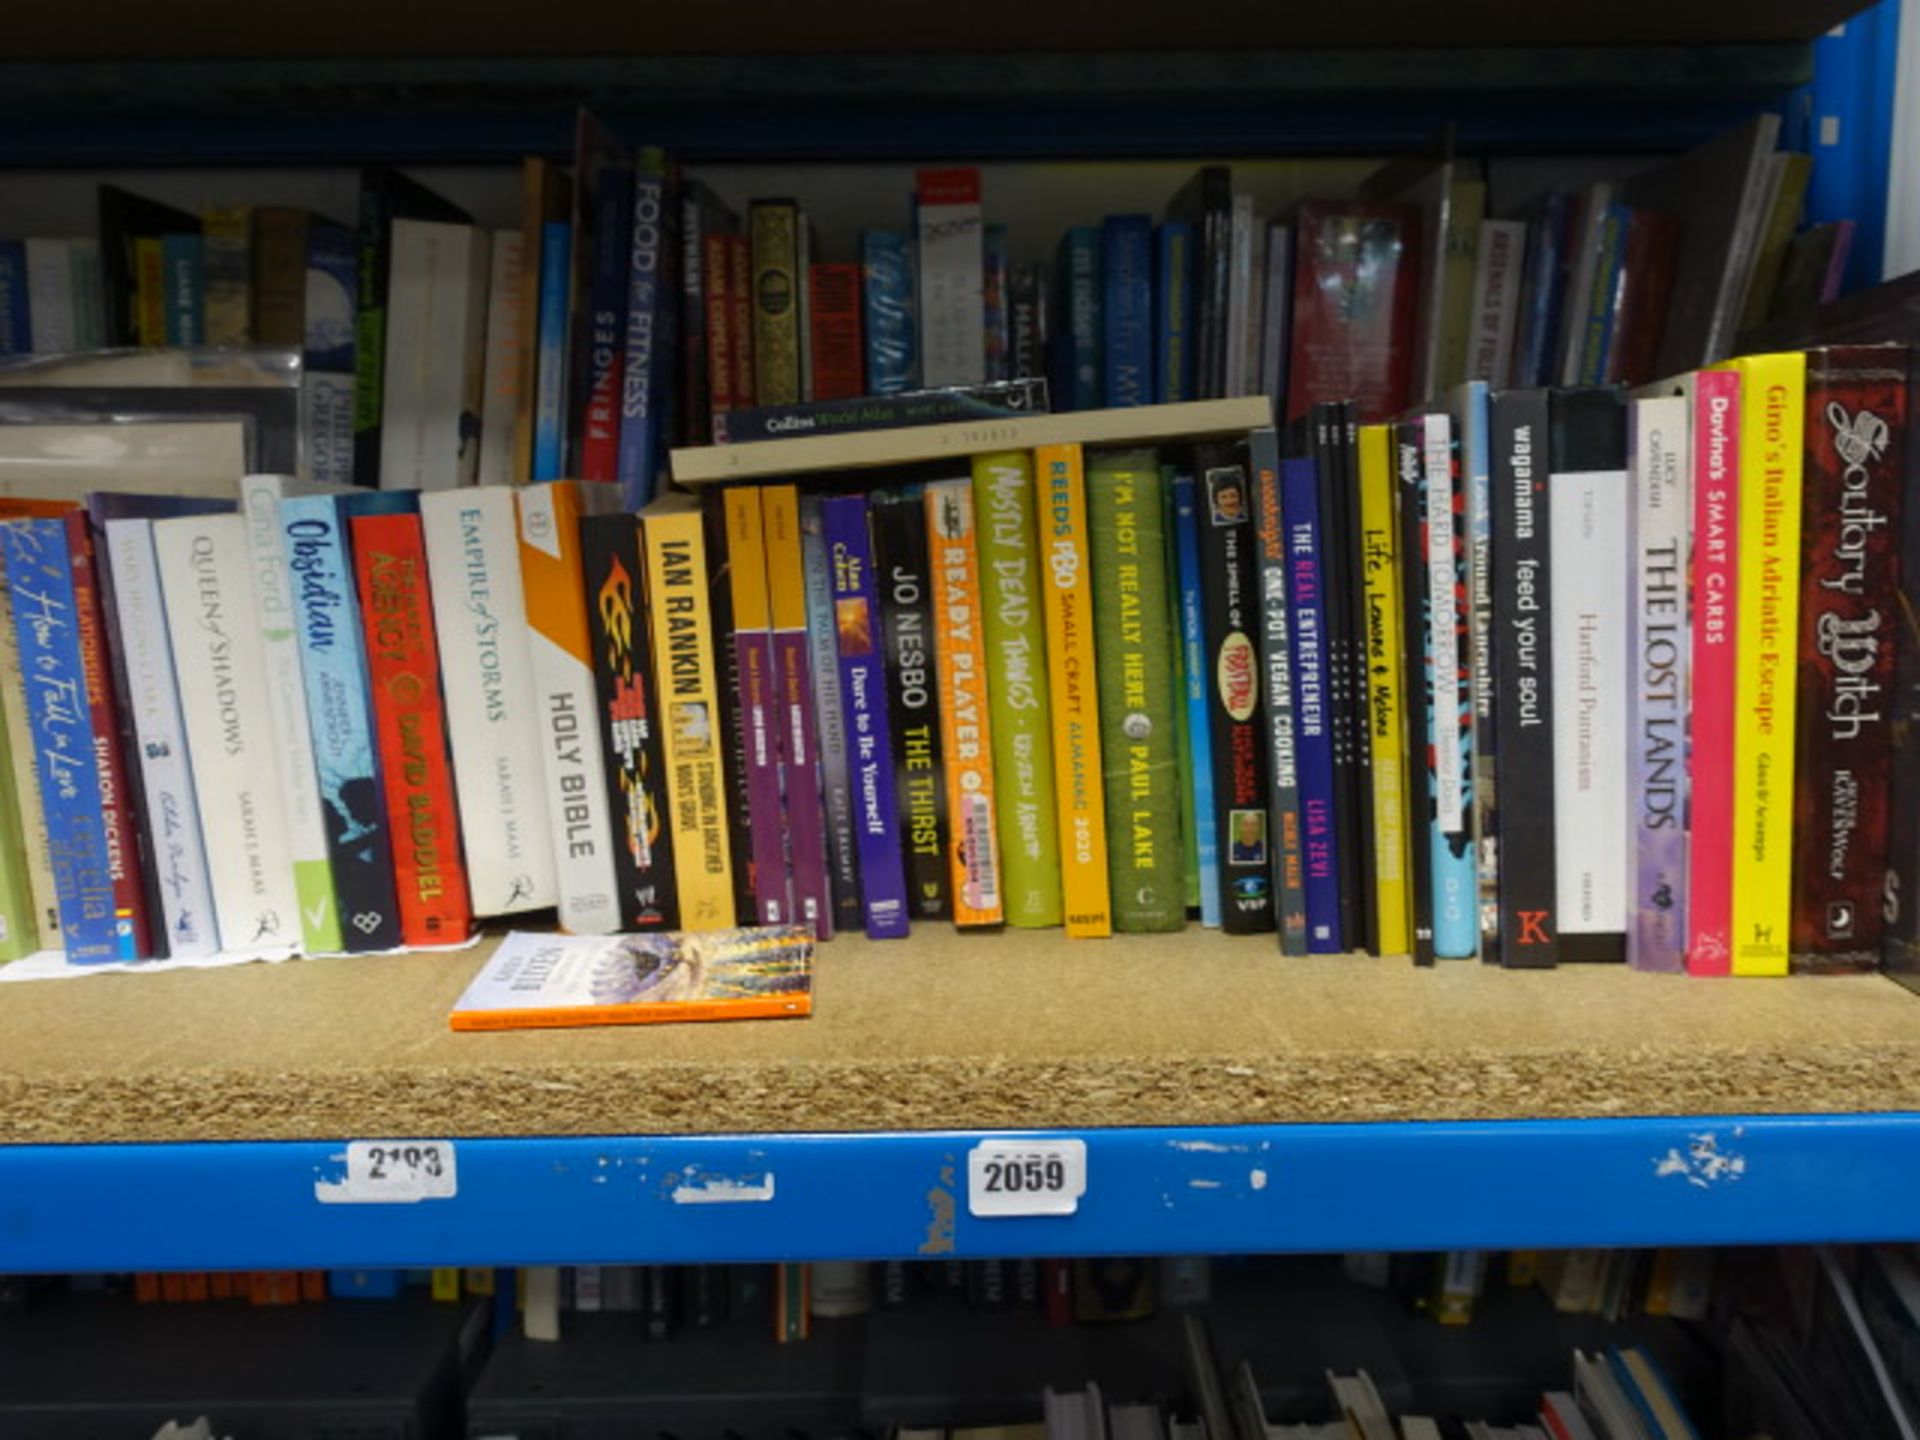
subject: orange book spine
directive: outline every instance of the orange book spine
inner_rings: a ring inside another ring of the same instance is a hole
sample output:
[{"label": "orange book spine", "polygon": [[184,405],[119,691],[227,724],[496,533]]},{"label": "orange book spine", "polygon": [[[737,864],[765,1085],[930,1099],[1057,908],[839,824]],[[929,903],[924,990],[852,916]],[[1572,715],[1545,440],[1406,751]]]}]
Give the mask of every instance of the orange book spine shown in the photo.
[{"label": "orange book spine", "polygon": [[636,1025],[803,1017],[812,1013],[811,995],[802,994],[759,999],[700,1002],[675,1002],[456,1013],[449,1018],[450,1029],[467,1032],[614,1025]]}]

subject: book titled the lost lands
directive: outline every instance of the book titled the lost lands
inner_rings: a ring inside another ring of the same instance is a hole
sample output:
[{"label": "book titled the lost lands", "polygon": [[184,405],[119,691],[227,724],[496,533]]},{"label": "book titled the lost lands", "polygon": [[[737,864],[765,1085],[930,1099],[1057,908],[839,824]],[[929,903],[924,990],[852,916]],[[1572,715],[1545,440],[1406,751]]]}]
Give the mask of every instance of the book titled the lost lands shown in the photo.
[{"label": "book titled the lost lands", "polygon": [[810,1015],[813,939],[809,926],[781,925],[705,932],[632,934],[599,937],[509,933],[462,995],[448,1018],[452,1029],[467,1031],[793,1017]]}]

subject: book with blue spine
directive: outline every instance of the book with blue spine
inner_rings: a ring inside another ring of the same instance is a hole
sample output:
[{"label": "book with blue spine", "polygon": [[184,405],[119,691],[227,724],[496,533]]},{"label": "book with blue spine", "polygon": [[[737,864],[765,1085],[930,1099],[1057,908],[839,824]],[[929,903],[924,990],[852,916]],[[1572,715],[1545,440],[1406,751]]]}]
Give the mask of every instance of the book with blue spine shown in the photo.
[{"label": "book with blue spine", "polygon": [[881,621],[865,495],[832,496],[821,501],[822,524],[827,550],[849,767],[852,786],[862,914],[869,938],[903,938],[910,932],[906,881],[894,785],[894,770],[880,629]]},{"label": "book with blue spine", "polygon": [[1471,958],[1477,953],[1479,936],[1478,881],[1473,848],[1471,804],[1472,727],[1470,625],[1464,602],[1467,589],[1465,544],[1459,519],[1462,515],[1460,466],[1450,416],[1442,413],[1423,416],[1424,521],[1426,598],[1425,661],[1431,699],[1427,711],[1430,793],[1433,805],[1429,839],[1434,953],[1437,958]]},{"label": "book with blue spine", "polygon": [[632,231],[636,174],[631,164],[607,164],[599,168],[592,203],[591,233],[583,272],[579,253],[575,257],[573,337],[568,404],[570,432],[571,473],[586,481],[609,482],[616,478],[622,427],[623,384],[630,284]]},{"label": "book with blue spine", "polygon": [[1521,289],[1524,308],[1520,318],[1512,378],[1496,376],[1496,381],[1522,387],[1546,386],[1554,382],[1553,365],[1566,284],[1565,271],[1569,197],[1562,193],[1552,193],[1544,197],[1528,222],[1528,244]]},{"label": "book with blue spine", "polygon": [[1144,215],[1109,216],[1104,222],[1101,240],[1104,295],[1103,371],[1105,404],[1110,407],[1130,407],[1152,403],[1154,391],[1153,334],[1153,240],[1151,219]]},{"label": "book with blue spine", "polygon": [[1055,405],[1073,411],[1102,408],[1103,399],[1101,328],[1101,234],[1094,227],[1073,227],[1062,238],[1059,254],[1060,279],[1057,289],[1061,311],[1059,369],[1051,389]]},{"label": "book with blue spine", "polygon": [[637,510],[652,499],[672,416],[672,385],[676,360],[676,286],[669,282],[673,252],[668,242],[666,158],[657,148],[642,149],[633,174],[630,264],[626,295],[624,369],[620,386],[617,474],[624,508]]},{"label": "book with blue spine", "polygon": [[287,495],[280,506],[323,815],[343,938],[350,952],[392,949],[402,944],[399,905],[376,746],[355,573],[350,555],[344,498],[328,495]]},{"label": "book with blue spine", "polygon": [[910,238],[903,232],[871,230],[862,233],[864,328],[867,373],[866,390],[871,395],[888,395],[919,389],[914,252]]},{"label": "book with blue spine", "polygon": [[1346,945],[1340,922],[1340,876],[1333,818],[1334,763],[1327,670],[1326,617],[1317,467],[1310,457],[1286,457],[1280,464],[1281,506],[1285,527],[1293,644],[1292,666],[1297,774],[1308,953],[1341,953]]},{"label": "book with blue spine", "polygon": [[33,350],[27,276],[26,244],[23,240],[0,240],[0,355],[28,354]]},{"label": "book with blue spine", "polygon": [[820,496],[802,494],[799,505],[809,653],[818,735],[818,780],[822,793],[834,928],[844,930],[861,928],[858,849],[855,841],[845,716],[843,709],[833,587]]},{"label": "book with blue spine", "polygon": [[543,225],[538,305],[534,448],[532,478],[535,482],[560,478],[564,474],[566,373],[571,246],[571,224],[566,221],[549,221]]},{"label": "book with blue spine", "polygon": [[166,234],[162,238],[162,254],[166,340],[171,346],[191,346],[203,343],[205,332],[203,313],[204,285],[202,263],[202,237],[198,234]]},{"label": "book with blue spine", "polygon": [[1156,403],[1178,403],[1194,398],[1194,362],[1193,297],[1194,255],[1192,225],[1184,221],[1166,221],[1156,231],[1156,249],[1153,332],[1155,348],[1154,396]]},{"label": "book with blue spine", "polygon": [[1601,217],[1595,240],[1597,250],[1593,257],[1591,283],[1573,384],[1600,385],[1608,380],[1612,354],[1619,343],[1618,332],[1620,283],[1626,260],[1628,232],[1633,218],[1629,206],[1617,202],[1609,204]]},{"label": "book with blue spine", "polygon": [[1496,788],[1497,763],[1495,650],[1493,624],[1492,476],[1490,390],[1485,382],[1473,381],[1456,388],[1449,396],[1449,408],[1458,441],[1461,483],[1465,502],[1459,513],[1466,528],[1462,541],[1468,576],[1466,595],[1471,659],[1468,684],[1471,704],[1468,806],[1477,885],[1480,956],[1489,963],[1501,961]]},{"label": "book with blue spine", "polygon": [[1195,476],[1182,472],[1173,474],[1171,488],[1179,617],[1179,636],[1190,784],[1185,787],[1191,808],[1191,830],[1197,850],[1201,922],[1207,928],[1222,927],[1212,746],[1207,706],[1208,683],[1211,671],[1207,658]]},{"label": "book with blue spine", "polygon": [[93,721],[85,675],[65,522],[54,517],[13,521],[0,527],[22,671],[26,679],[29,742],[37,754],[41,797],[67,960],[76,964],[110,963],[138,958],[116,915],[115,891]]}]

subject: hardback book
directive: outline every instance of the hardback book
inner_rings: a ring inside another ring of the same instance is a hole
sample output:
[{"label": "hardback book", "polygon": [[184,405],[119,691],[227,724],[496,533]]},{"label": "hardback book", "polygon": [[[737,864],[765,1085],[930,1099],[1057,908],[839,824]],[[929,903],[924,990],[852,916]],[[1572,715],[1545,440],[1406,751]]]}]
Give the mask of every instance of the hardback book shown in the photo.
[{"label": "hardback book", "polygon": [[203,343],[201,236],[197,233],[187,234],[169,234],[161,237],[162,287],[165,343],[170,346],[196,346]]},{"label": "hardback book", "polygon": [[1193,292],[1194,398],[1217,398],[1227,396],[1228,327],[1231,292],[1233,209],[1231,169],[1222,165],[1204,166],[1170,201],[1165,219],[1187,224],[1194,237],[1195,261]]},{"label": "hardback book", "polygon": [[783,794],[784,770],[778,738],[778,688],[775,669],[766,545],[761,498],[756,487],[732,487],[722,492],[731,619],[732,669],[743,745],[742,761],[748,804],[754,923],[771,925],[791,922],[796,913],[787,850]]},{"label": "hardback book", "polygon": [[800,241],[805,219],[792,200],[758,200],[749,207],[748,232],[751,246],[753,323],[754,403],[763,405],[794,404],[803,399],[801,383],[802,332],[799,325]]},{"label": "hardback book", "polygon": [[1011,341],[1009,312],[1010,290],[1010,264],[1007,252],[1007,231],[1004,225],[988,224],[983,229],[983,307],[985,362],[985,378],[990,384],[1011,379],[1010,360]]},{"label": "hardback book", "polygon": [[1010,379],[1044,380],[1049,373],[1048,360],[1049,348],[1052,343],[1050,267],[1043,261],[1013,267],[1009,305]]},{"label": "hardback book", "polygon": [[1431,595],[1428,576],[1426,418],[1416,417],[1394,426],[1398,556],[1402,586],[1404,677],[1409,745],[1408,785],[1410,822],[1412,957],[1417,965],[1435,963],[1433,834],[1436,814],[1433,756],[1434,691],[1431,662]]},{"label": "hardback book", "polygon": [[948,793],[954,922],[962,927],[1000,924],[1006,917],[996,791],[993,732],[996,719],[989,707],[987,643],[972,479],[953,479],[927,483],[925,497],[929,549],[935,577],[935,654],[938,672],[940,719]]},{"label": "hardback book", "polygon": [[791,405],[741,407],[714,419],[714,437],[717,444],[749,443],[801,436],[827,436],[859,431],[945,424],[1046,413],[1050,405],[1047,381],[1032,378],[956,389],[899,392],[885,396],[864,396]]},{"label": "hardback book", "polygon": [[154,522],[154,534],[175,668],[186,680],[179,689],[222,948],[228,952],[285,954],[299,949],[302,932],[291,852],[287,847],[281,778],[273,757],[277,745],[264,650],[253,617],[252,555],[245,518],[235,513],[181,517]]},{"label": "hardback book", "polygon": [[720,670],[708,583],[708,548],[698,501],[686,495],[667,495],[653,501],[642,513],[650,617],[659,690],[681,928],[690,931],[722,930],[735,924],[734,856],[719,753],[727,735],[720,695]]},{"label": "hardback book", "polygon": [[1669,311],[1680,237],[1680,221],[1672,214],[1637,209],[1630,220],[1618,299],[1615,338],[1609,350],[1607,380],[1642,385],[1657,375],[1658,348]]},{"label": "hardback book", "polygon": [[1799,352],[1745,357],[1728,364],[1741,381],[1740,512],[1738,533],[1733,825],[1732,972],[1737,975],[1785,974],[1789,968],[1792,877],[1793,801],[1795,786],[1799,582],[1807,357]]},{"label": "hardback book", "polygon": [[1232,265],[1229,290],[1228,357],[1228,395],[1240,396],[1264,394],[1260,376],[1262,307],[1265,276],[1265,224],[1254,212],[1254,200],[1250,193],[1240,192],[1234,195],[1232,234]]},{"label": "hardback book", "polygon": [[597,703],[596,714],[606,763],[604,782],[612,825],[613,853],[621,931],[672,930],[679,922],[666,772],[640,525],[634,515],[620,511],[582,517],[581,546]]},{"label": "hardback book", "polygon": [[1112,931],[1104,770],[1102,758],[1093,613],[1095,598],[1083,457],[1078,446],[1045,447],[1035,453],[1043,541],[1041,597],[1045,623],[1056,799],[1060,837],[1064,924],[1070,937],[1104,937]]},{"label": "hardback book", "polygon": [[[677,382],[676,427],[684,443],[697,445],[710,442],[714,370],[713,335],[708,323],[710,292],[716,281],[726,287],[726,261],[724,250],[713,246],[712,241],[738,232],[738,217],[709,186],[700,181],[682,178],[678,198],[678,287],[679,367]],[[723,369],[731,364],[730,352],[720,358]],[[718,267],[709,263],[709,250],[715,251]],[[722,334],[723,349],[731,350]],[[730,388],[730,373],[725,383]]]},{"label": "hardback book", "polygon": [[[562,167],[543,157],[526,157],[521,164],[519,313],[516,327],[519,337],[517,399],[512,432],[512,483],[521,484],[537,477],[535,466],[536,405],[540,402],[543,383],[557,383],[561,375],[542,376],[544,327],[554,318],[546,315],[548,273],[556,255],[547,248],[552,225],[566,226],[571,203],[571,182]],[[562,310],[565,304],[565,268],[554,277],[559,286]],[[570,238],[564,233],[558,237],[558,253],[570,251]],[[553,392],[557,420],[558,389]]]},{"label": "hardback book", "polygon": [[252,213],[251,278],[254,343],[279,348],[298,348],[304,343],[306,298],[305,278],[308,231],[315,218],[307,210],[286,206],[254,206]]},{"label": "hardback book", "polygon": [[596,706],[580,537],[581,518],[617,509],[618,489],[576,481],[554,481],[517,491],[519,552],[550,839],[554,855],[560,925],[573,933],[602,934],[618,929],[620,915],[612,851],[613,835],[604,786],[605,758],[598,727],[593,723]]},{"label": "hardback book", "polygon": [[205,344],[218,347],[246,346],[254,342],[252,303],[252,206],[211,207],[201,214],[203,288],[203,312]]},{"label": "hardback book", "polygon": [[[319,815],[341,943],[351,951],[390,950],[402,944],[399,904],[372,709],[361,616],[343,496],[278,488],[276,505],[268,506],[269,486],[249,487],[247,516],[256,576],[262,574],[270,554],[257,525],[276,510],[289,584],[287,603],[299,684],[285,667],[283,639],[263,635],[269,702],[276,723],[287,714],[296,696],[305,707]],[[283,758],[282,813],[297,813],[303,798],[287,801],[299,777]],[[268,588],[256,580],[256,595]]]},{"label": "hardback book", "polygon": [[1104,599],[1093,610],[1114,930],[1124,933],[1157,933],[1183,930],[1186,922],[1184,845],[1182,840],[1175,710],[1180,701],[1166,678],[1174,671],[1174,636],[1164,620],[1170,605],[1163,480],[1159,457],[1150,449],[1091,451],[1085,465],[1094,590]]},{"label": "hardback book", "polygon": [[992,748],[1007,923],[1022,928],[1062,924],[1063,910],[1044,619],[1039,601],[1043,575],[1036,511],[1032,453],[1009,451],[976,456],[973,461],[974,507],[986,654],[985,689],[992,716]]},{"label": "hardback book", "polygon": [[1498,888],[1496,658],[1493,637],[1491,419],[1489,386],[1471,380],[1450,393],[1449,408],[1457,436],[1464,502],[1458,519],[1467,561],[1466,596],[1470,643],[1468,681],[1472,717],[1469,786],[1473,847],[1477,884],[1477,919],[1481,960],[1498,964],[1500,947]]},{"label": "hardback book", "polygon": [[831,496],[822,501],[822,519],[832,583],[843,709],[855,806],[854,829],[858,853],[863,925],[869,939],[904,938],[909,932],[910,913],[893,777],[895,761],[884,679],[884,644],[866,495]]},{"label": "hardback book", "polygon": [[1107,407],[1139,406],[1153,402],[1153,242],[1151,221],[1146,215],[1118,215],[1105,219],[1101,240],[1103,303],[1103,395]]},{"label": "hardback book", "polygon": [[316,219],[305,231],[301,390],[309,475],[315,482],[338,485],[354,483],[354,375],[355,353],[354,317],[358,290],[358,239],[349,227]]},{"label": "hardback book", "polygon": [[1098,409],[1104,405],[1105,377],[1102,337],[1103,299],[1101,280],[1101,231],[1092,227],[1071,227],[1062,237],[1057,258],[1058,341],[1052,387],[1058,405],[1071,411]]},{"label": "hardback book", "polygon": [[1324,549],[1317,466],[1309,456],[1292,455],[1281,462],[1281,510],[1285,525],[1293,654],[1292,665],[1306,935],[1308,953],[1341,953],[1347,946],[1340,911],[1341,872],[1335,838],[1333,744],[1329,696],[1323,561]]},{"label": "hardback book", "polygon": [[1421,254],[1420,212],[1410,207],[1383,203],[1304,201],[1298,211],[1287,419],[1304,414],[1315,401],[1328,396],[1352,396],[1363,422],[1383,420],[1405,409],[1412,395]]},{"label": "hardback book", "polygon": [[17,240],[0,240],[0,355],[31,354],[32,345],[25,242]]},{"label": "hardback book", "polygon": [[[586,238],[585,270],[574,270],[574,339],[571,360],[570,426],[576,457],[571,470],[585,480],[602,483],[617,480],[625,394],[625,363],[628,340],[630,288],[637,278],[650,298],[658,274],[663,233],[659,176],[650,176],[643,204],[652,222],[643,236],[636,235],[636,192],[641,181],[628,158],[613,152],[587,169],[591,181],[581,190],[580,218]],[[647,268],[637,273],[632,250],[637,239],[645,248]]]},{"label": "hardback book", "polygon": [[521,328],[524,307],[522,289],[530,282],[525,267],[523,236],[519,231],[497,230],[490,236],[490,270],[486,311],[477,484],[487,487],[515,484],[515,425],[521,402],[522,355],[531,339]]},{"label": "hardback book", "polygon": [[1528,230],[1526,221],[1486,219],[1479,224],[1467,342],[1465,379],[1504,386],[1512,369],[1522,301],[1523,264]]},{"label": "hardback book", "polygon": [[854,264],[814,263],[808,274],[810,333],[806,340],[812,351],[813,397],[816,402],[850,399],[864,395],[864,349],[861,333],[861,267]]},{"label": "hardback book", "polygon": [[1155,230],[1154,317],[1153,333],[1155,345],[1154,399],[1156,403],[1176,403],[1194,398],[1194,305],[1195,237],[1191,223],[1171,219],[1159,225]]},{"label": "hardback book", "polygon": [[425,547],[417,507],[413,497],[367,496],[351,500],[350,531],[364,632],[372,704],[392,847],[402,933],[406,945],[422,947],[462,943],[471,933],[473,916],[462,858],[451,764],[448,753]]},{"label": "hardback book", "polygon": [[1798,663],[1799,667],[1791,954],[1793,969],[1811,971],[1872,969],[1881,952],[1893,779],[1888,699],[1894,684],[1898,548],[1903,512],[1910,355],[1904,346],[1837,346],[1810,351],[1807,357],[1804,482]]},{"label": "hardback book", "polygon": [[979,172],[971,168],[925,169],[916,174],[914,204],[917,244],[917,297],[921,383],[930,388],[978,384],[986,381],[982,216]]},{"label": "hardback book", "polygon": [[381,488],[432,490],[474,484],[478,472],[486,297],[489,277],[488,234],[474,226],[399,219],[392,228],[379,472]]},{"label": "hardback book", "polygon": [[531,481],[538,482],[559,479],[565,470],[567,327],[571,227],[568,221],[556,220],[544,224],[538,276],[537,327],[534,333],[535,381],[532,421]]},{"label": "hardback book", "polygon": [[558,899],[555,859],[549,836],[549,801],[542,769],[542,751],[513,490],[483,487],[421,496],[420,509],[427,556],[467,879],[475,915],[491,916],[552,907]]},{"label": "hardback book", "polygon": [[1174,594],[1180,689],[1175,715],[1180,744],[1181,828],[1191,876],[1187,897],[1198,910],[1203,928],[1222,927],[1222,888],[1219,882],[1218,827],[1209,703],[1211,670],[1207,662],[1206,624],[1196,478],[1188,458],[1162,468],[1172,530],[1168,579]]},{"label": "hardback book", "polygon": [[934,651],[934,582],[926,528],[924,491],[910,484],[893,490],[871,492],[870,512],[887,679],[890,730],[894,753],[894,788],[908,883],[908,909],[912,919],[948,919],[951,915],[950,835]]},{"label": "hardback book", "polygon": [[1629,762],[1630,841],[1634,856],[1627,931],[1627,960],[1635,969],[1677,971],[1684,969],[1686,942],[1688,615],[1692,458],[1689,399],[1684,395],[1639,396],[1630,402],[1628,459],[1631,496],[1629,551],[1632,570],[1628,652],[1630,669]]},{"label": "hardback book", "polygon": [[[675,425],[675,389],[680,338],[676,179],[661,151],[648,146],[637,155],[632,192],[625,298],[621,310],[624,327],[623,355],[617,368],[617,476],[626,508],[637,509],[653,497]],[[685,323],[689,338],[699,329],[696,317],[689,313]]]},{"label": "hardback book", "polygon": [[354,413],[355,453],[353,471],[355,483],[368,488],[380,486],[383,457],[382,421],[387,391],[388,309],[392,284],[394,226],[402,220],[458,225],[471,225],[471,216],[402,173],[383,167],[370,167],[362,171],[358,219],[359,253],[359,291],[356,315]]},{"label": "hardback book", "polygon": [[698,320],[705,333],[705,405],[697,428],[689,430],[688,443],[703,444],[713,441],[713,421],[735,409],[741,402],[736,393],[736,368],[733,326],[733,249],[748,250],[747,237],[732,231],[707,233],[703,238],[702,275],[703,308]]},{"label": "hardback book", "polygon": [[1281,460],[1278,433],[1268,426],[1249,434],[1257,560],[1262,724],[1270,784],[1268,825],[1276,923],[1282,954],[1308,954],[1293,678],[1292,637],[1288,583],[1289,553],[1280,477]]},{"label": "hardback book", "polygon": [[[162,270],[160,239],[166,235],[197,235],[200,230],[199,217],[111,184],[103,184],[98,189],[98,213],[108,344],[115,347],[165,344],[164,293],[154,287],[161,275],[150,273],[141,284],[139,249],[142,241],[148,242],[149,271]],[[142,324],[142,294],[149,304],[146,319]]]},{"label": "hardback book", "polygon": [[457,1031],[801,1017],[811,1013],[812,936],[801,926],[782,926],[634,936],[576,937],[511,933],[500,943],[455,1005],[448,1022]]},{"label": "hardback book", "polygon": [[877,396],[913,390],[920,385],[914,247],[909,237],[902,232],[870,230],[862,233],[865,376],[865,392]]},{"label": "hardback book", "polygon": [[796,918],[824,940],[833,934],[834,913],[829,874],[825,817],[820,781],[821,752],[812,663],[800,501],[795,486],[769,485],[760,488],[767,555],[778,716],[775,728],[785,777],[784,810]]},{"label": "hardback book", "polygon": [[1554,756],[1558,959],[1564,960],[1623,960],[1629,906],[1627,804],[1628,630],[1629,500],[1626,466],[1626,405],[1616,390],[1587,389],[1554,392],[1550,408],[1549,499],[1552,560],[1552,658],[1555,705]]},{"label": "hardback book", "polygon": [[1397,528],[1394,517],[1395,486],[1393,433],[1388,425],[1361,426],[1358,437],[1359,515],[1363,569],[1362,661],[1368,678],[1365,742],[1369,746],[1373,824],[1375,935],[1380,955],[1411,954],[1409,853],[1408,762],[1403,684],[1405,674]]},{"label": "hardback book", "polygon": [[857,850],[854,835],[853,802],[841,692],[834,600],[819,496],[808,495],[798,498],[809,657],[819,751],[819,768],[833,929],[862,929]]},{"label": "hardback book", "polygon": [[729,268],[727,285],[730,355],[733,369],[732,392],[736,406],[750,406],[759,403],[756,386],[755,317],[757,312],[753,290],[754,266],[752,245],[745,234],[734,238],[728,249]]}]

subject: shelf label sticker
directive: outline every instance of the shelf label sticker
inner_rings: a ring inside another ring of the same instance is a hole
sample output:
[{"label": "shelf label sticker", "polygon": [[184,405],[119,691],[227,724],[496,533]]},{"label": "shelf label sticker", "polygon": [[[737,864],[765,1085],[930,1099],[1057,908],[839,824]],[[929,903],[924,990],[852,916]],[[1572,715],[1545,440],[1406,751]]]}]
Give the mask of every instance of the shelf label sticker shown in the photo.
[{"label": "shelf label sticker", "polygon": [[968,1207],[975,1218],[993,1218],[1074,1215],[1087,1187],[1086,1143],[1078,1139],[981,1140],[968,1153]]},{"label": "shelf label sticker", "polygon": [[447,1199],[457,1196],[458,1186],[455,1146],[451,1140],[350,1141],[345,1148],[345,1177],[337,1180],[316,1179],[314,1187],[316,1201],[327,1204],[409,1204],[431,1199]]}]

